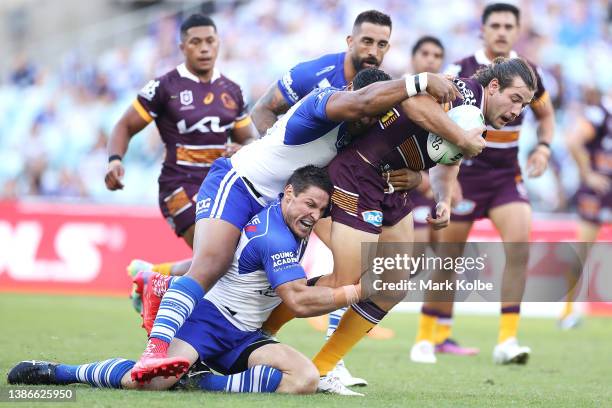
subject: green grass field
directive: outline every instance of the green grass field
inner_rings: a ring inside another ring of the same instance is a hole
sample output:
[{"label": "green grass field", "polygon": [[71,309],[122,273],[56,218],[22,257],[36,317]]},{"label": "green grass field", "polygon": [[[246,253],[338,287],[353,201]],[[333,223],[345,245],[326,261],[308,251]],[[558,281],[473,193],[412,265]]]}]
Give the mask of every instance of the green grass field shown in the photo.
[{"label": "green grass field", "polygon": [[[365,398],[346,397],[326,395],[298,396],[255,394],[218,394],[198,392],[149,392],[97,389],[82,385],[71,386],[77,393],[77,403],[64,403],[64,406],[109,407],[127,406],[134,407],[277,407],[408,407],[477,407],[537,406],[548,407],[599,407],[612,406],[612,320],[591,318],[579,329],[571,332],[560,332],[552,319],[522,319],[521,340],[534,351],[528,366],[494,366],[491,361],[491,350],[496,338],[497,317],[458,316],[455,323],[455,334],[463,343],[480,347],[483,352],[477,357],[440,356],[435,366],[416,365],[408,360],[409,349],[415,334],[417,316],[410,314],[392,314],[384,322],[398,332],[396,338],[388,341],[364,340],[345,359],[353,374],[369,380]],[[122,299],[0,294],[0,369],[2,376],[0,387],[6,387],[6,374],[12,365],[23,359],[43,359],[75,364],[115,357],[137,359],[145,343],[144,333],[128,301]],[[303,321],[297,320],[283,329],[279,338],[309,356],[314,355],[322,343],[322,334],[314,331]],[[21,403],[16,406],[32,406],[32,403]]]}]

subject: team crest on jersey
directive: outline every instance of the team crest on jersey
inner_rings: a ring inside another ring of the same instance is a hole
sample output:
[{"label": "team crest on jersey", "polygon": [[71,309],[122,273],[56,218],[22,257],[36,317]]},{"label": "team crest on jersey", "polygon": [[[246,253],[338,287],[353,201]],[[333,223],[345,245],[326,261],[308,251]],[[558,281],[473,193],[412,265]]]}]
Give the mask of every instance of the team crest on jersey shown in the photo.
[{"label": "team crest on jersey", "polygon": [[204,100],[203,98],[203,103],[206,105],[210,104],[213,102],[214,98],[214,93],[210,92],[205,96]]},{"label": "team crest on jersey", "polygon": [[381,211],[375,210],[371,210],[369,211],[365,211],[361,213],[364,221],[373,225],[377,227],[381,227],[382,225],[383,219],[383,215]]},{"label": "team crest on jersey", "polygon": [[232,110],[236,110],[237,109],[237,105],[235,101],[228,93],[224,92],[223,92],[220,97],[223,104],[225,108]]},{"label": "team crest on jersey", "polygon": [[180,92],[179,97],[181,104],[185,106],[191,105],[193,102],[193,94],[191,90],[184,90]]},{"label": "team crest on jersey", "polygon": [[380,125],[382,129],[384,129],[391,125],[391,124],[399,118],[399,114],[397,110],[394,107],[393,109],[389,111],[384,115],[382,117],[379,121],[379,125]]}]

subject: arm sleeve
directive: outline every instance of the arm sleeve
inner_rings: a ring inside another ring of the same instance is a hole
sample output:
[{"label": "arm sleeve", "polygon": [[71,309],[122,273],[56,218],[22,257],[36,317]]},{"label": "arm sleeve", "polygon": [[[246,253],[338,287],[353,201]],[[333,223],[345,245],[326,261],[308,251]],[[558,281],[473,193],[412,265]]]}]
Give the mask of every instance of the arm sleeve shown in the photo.
[{"label": "arm sleeve", "polygon": [[326,110],[326,106],[329,99],[333,94],[339,91],[338,89],[334,88],[324,88],[326,89],[315,90],[310,98],[309,96],[309,100],[303,103],[308,104],[308,109],[314,118],[324,121],[331,122],[327,117]]},{"label": "arm sleeve", "polygon": [[278,80],[277,85],[279,89],[290,106],[294,105],[294,104],[305,96],[316,87],[317,81],[315,74],[316,70],[311,61],[307,61],[296,65],[283,75],[281,79]]},{"label": "arm sleeve", "polygon": [[280,285],[294,280],[306,278],[305,272],[297,257],[293,237],[281,237],[272,235],[259,239],[258,245],[263,267],[265,271],[272,288],[274,289]]},{"label": "arm sleeve", "polygon": [[164,94],[162,84],[162,78],[158,78],[148,82],[139,92],[137,97],[133,104],[133,106],[139,114],[145,121],[149,122],[156,118],[163,109]]}]

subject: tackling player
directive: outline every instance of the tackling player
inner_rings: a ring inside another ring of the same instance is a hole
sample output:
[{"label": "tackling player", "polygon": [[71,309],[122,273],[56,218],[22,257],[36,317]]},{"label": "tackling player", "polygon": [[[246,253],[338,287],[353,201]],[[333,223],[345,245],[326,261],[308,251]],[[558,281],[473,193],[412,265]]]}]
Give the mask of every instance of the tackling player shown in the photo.
[{"label": "tackling player", "polygon": [[[122,161],[131,138],[151,122],[155,122],[166,148],[165,158],[159,179],[159,206],[162,213],[176,234],[184,239],[189,246],[193,247],[193,239],[196,207],[194,198],[212,163],[216,158],[230,155],[241,145],[258,137],[257,131],[250,120],[240,86],[223,75],[215,68],[219,47],[219,40],[215,23],[209,17],[194,13],[182,23],[180,30],[181,39],[180,48],[185,57],[184,63],[162,76],[151,81],[141,90],[136,99],[114,127],[108,145],[109,163],[105,181],[108,190],[122,189],[124,172]],[[159,272],[169,274],[172,264],[166,263],[153,267]]]},{"label": "tackling player", "polygon": [[[436,103],[427,96],[408,99],[395,107],[380,119],[378,125],[373,127],[342,152],[330,163],[329,170],[335,189],[332,199],[332,215],[331,248],[334,258],[334,273],[319,278],[317,285],[336,287],[359,281],[360,275],[371,264],[362,262],[362,243],[409,243],[413,242],[411,206],[406,193],[384,191],[389,186],[381,180],[379,173],[404,166],[414,170],[432,169],[432,185],[437,203],[435,218],[428,217],[428,223],[437,229],[447,227],[450,215],[450,197],[452,184],[458,172],[458,166],[435,165],[427,153],[427,141],[429,133],[436,124],[430,122],[429,112],[436,110]],[[537,87],[537,76],[526,62],[518,58],[505,60],[500,58],[490,66],[479,71],[473,79],[455,79],[456,83],[464,98],[455,100],[453,104],[472,104],[480,108],[488,125],[496,129],[502,128],[532,100]],[[406,291],[398,290],[391,293],[386,291],[354,305],[345,313],[336,330],[313,360],[321,376],[326,376],[340,359],[405,296]],[[394,258],[397,247],[380,246],[383,256]],[[400,277],[402,271],[394,271],[396,275]]]},{"label": "tackling player", "polygon": [[[612,100],[603,100],[599,91],[592,88],[584,91],[584,107],[574,127],[569,134],[567,140],[568,149],[576,162],[580,175],[581,185],[577,193],[578,212],[580,217],[577,237],[579,242],[585,243],[578,247],[585,251],[580,254],[582,259],[586,261],[588,254],[588,249],[596,240],[602,224],[611,224],[612,218]],[[572,276],[570,281],[568,299],[559,323],[561,328],[568,329],[576,326],[579,321],[579,314],[574,312],[572,300],[575,294],[572,289],[575,285],[579,276]]]},{"label": "tackling player", "polygon": [[[531,226],[531,210],[526,191],[521,180],[521,174],[517,156],[519,134],[524,114],[505,118],[512,121],[502,131],[490,128],[487,133],[487,150],[479,157],[464,162],[458,178],[464,200],[453,208],[450,227],[440,233],[440,242],[465,243],[475,220],[485,217],[491,219],[505,243],[525,243],[529,241]],[[519,345],[517,339],[520,305],[525,283],[528,258],[527,245],[506,247],[506,251],[512,248],[512,253],[506,253],[506,262],[502,287],[501,317],[497,344],[493,352],[493,360],[497,363],[526,363],[531,349]],[[484,48],[452,65],[447,73],[455,76],[470,77],[481,67],[489,65],[495,57],[513,57],[517,54],[512,49],[519,35],[520,11],[511,4],[494,3],[487,6],[482,13],[482,34]],[[537,147],[530,153],[527,163],[527,173],[529,177],[538,177],[545,171],[550,155],[550,145],[554,130],[554,114],[551,102],[535,66],[531,64],[538,77],[538,88],[530,106],[539,123]],[[421,316],[416,342],[411,351],[411,359],[416,362],[435,363],[434,337],[437,316],[452,316],[453,301],[439,302],[430,301],[435,293],[428,293]],[[432,277],[435,281],[443,281],[449,278],[447,271],[436,271]],[[445,330],[450,338],[451,333],[449,325]],[[457,246],[455,255],[459,256],[461,251]],[[449,300],[453,299],[454,293],[450,293]]]},{"label": "tackling player", "polygon": [[[299,352],[268,337],[259,328],[276,305],[283,301],[299,316],[309,316],[324,313],[359,301],[362,294],[360,285],[348,285],[341,288],[314,287],[309,285],[299,261],[304,252],[312,227],[327,209],[333,186],[325,170],[310,165],[295,171],[285,186],[282,197],[259,212],[244,228],[229,272],[209,291],[176,335],[169,350],[169,354],[192,363],[199,359],[224,375],[214,375],[209,371],[188,380],[190,385],[209,391],[244,392],[274,392],[304,394],[316,392],[319,376],[311,361]],[[8,384],[59,384],[82,383],[97,387],[136,389],[168,389],[176,383],[176,378],[157,378],[147,385],[138,384],[130,375],[135,361],[117,358],[81,365],[69,365],[35,361],[22,361],[8,373]]]}]

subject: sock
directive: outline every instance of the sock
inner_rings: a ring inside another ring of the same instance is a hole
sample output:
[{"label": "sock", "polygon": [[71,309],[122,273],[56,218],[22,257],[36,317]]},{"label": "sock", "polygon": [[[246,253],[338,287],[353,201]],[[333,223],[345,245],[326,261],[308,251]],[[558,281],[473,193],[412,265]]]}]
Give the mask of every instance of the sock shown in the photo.
[{"label": "sock", "polygon": [[423,306],[421,310],[421,314],[420,316],[418,330],[415,342],[424,341],[434,342],[434,331],[438,314],[438,312],[432,309]]},{"label": "sock", "polygon": [[571,315],[573,311],[574,302],[569,300],[565,302],[565,303],[563,311],[561,315],[561,319],[564,319]]},{"label": "sock", "polygon": [[172,340],[178,330],[193,311],[195,307],[204,295],[204,291],[198,282],[189,276],[183,276],[173,280],[163,297],[152,329],[150,334],[150,338],[157,338],[169,344]]},{"label": "sock", "polygon": [[346,311],[347,311],[348,307],[343,307],[329,314],[329,320],[328,327],[326,335],[326,340],[328,340],[335,331],[342,317]]},{"label": "sock", "polygon": [[269,366],[262,365],[258,365],[252,367],[245,371],[236,374],[223,376],[221,375],[207,374],[200,380],[199,384],[200,388],[209,391],[218,391],[248,393],[268,393],[275,392],[281,381],[283,373],[276,369]]},{"label": "sock", "polygon": [[437,319],[435,324],[434,335],[434,344],[441,344],[451,337],[452,327],[452,315],[448,314],[440,313]]},{"label": "sock", "polygon": [[510,338],[517,336],[519,320],[520,316],[520,304],[512,306],[502,307],[501,311],[500,326],[499,331],[498,344],[503,342]]},{"label": "sock", "polygon": [[162,275],[169,276],[171,275],[172,269],[175,263],[173,262],[168,262],[166,263],[154,264],[152,267],[152,271],[156,272]]},{"label": "sock", "polygon": [[321,376],[327,375],[335,366],[352,348],[356,344],[384,317],[387,313],[371,301],[362,301],[350,307],[344,314],[332,336],[328,339],[317,355],[313,358],[313,362],[317,368]]},{"label": "sock", "polygon": [[94,387],[121,388],[121,380],[126,373],[131,370],[135,363],[135,361],[118,358],[111,359],[82,365],[65,365],[61,364],[56,367],[56,378],[58,382],[63,384],[80,383],[88,384]]},{"label": "sock", "polygon": [[271,313],[267,320],[266,320],[262,326],[262,330],[267,333],[271,335],[275,336],[282,326],[291,320],[295,318],[294,312],[282,301]]}]

